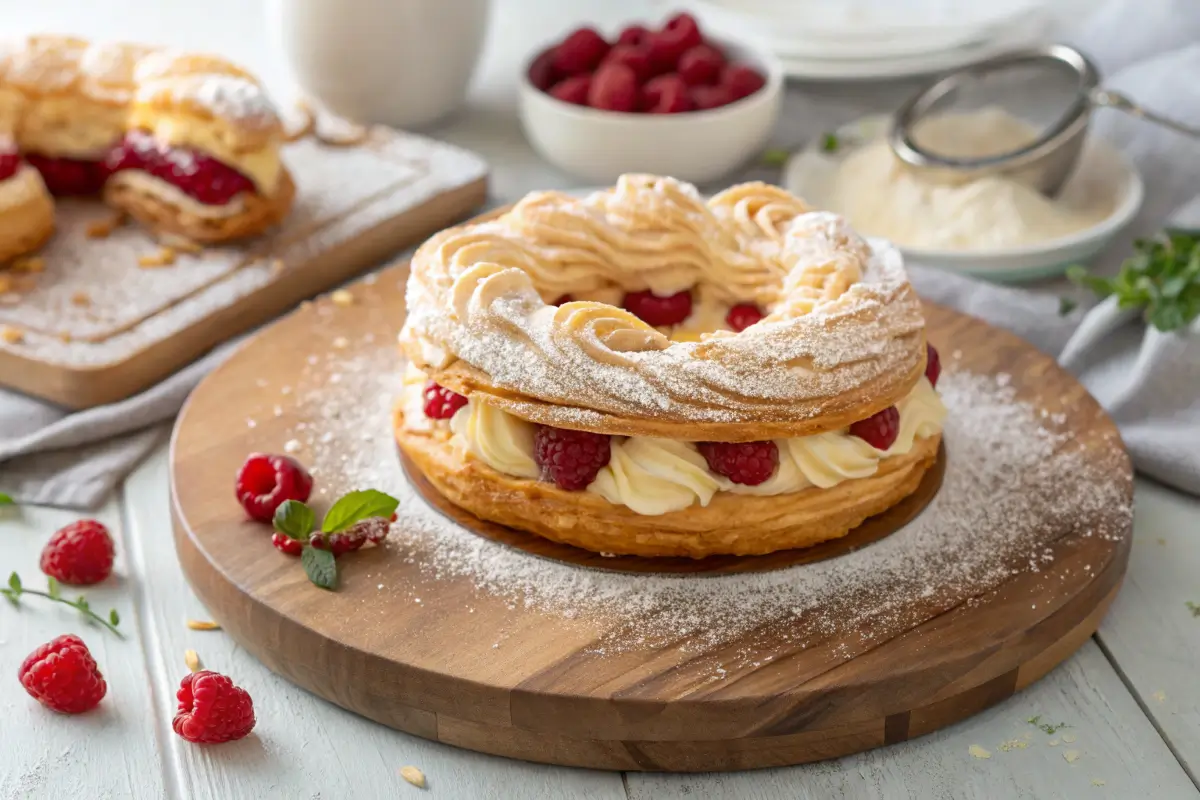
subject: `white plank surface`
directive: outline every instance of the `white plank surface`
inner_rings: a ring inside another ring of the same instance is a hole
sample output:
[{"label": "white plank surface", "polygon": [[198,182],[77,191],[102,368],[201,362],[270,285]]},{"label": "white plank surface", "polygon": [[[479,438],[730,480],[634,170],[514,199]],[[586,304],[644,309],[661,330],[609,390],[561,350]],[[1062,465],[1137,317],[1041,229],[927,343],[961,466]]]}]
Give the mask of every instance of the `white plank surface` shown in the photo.
[{"label": "white plank surface", "polygon": [[124,497],[129,513],[130,556],[143,576],[140,599],[149,633],[147,659],[157,695],[171,698],[187,670],[183,660],[185,649],[196,649],[204,666],[230,676],[253,696],[259,725],[246,740],[210,748],[192,746],[172,734],[167,739],[168,764],[175,772],[184,797],[221,799],[264,797],[309,798],[393,797],[414,790],[397,774],[402,766],[415,765],[425,773],[431,793],[440,798],[498,798],[622,800],[625,796],[619,774],[550,767],[477,754],[400,733],[341,710],[274,675],[220,631],[200,632],[186,628],[186,619],[208,619],[206,611],[187,586],[176,559],[169,521],[166,448],[162,448],[134,473],[125,485]]},{"label": "white plank surface", "polygon": [[1200,664],[1200,619],[1185,605],[1189,602],[1200,604],[1200,502],[1149,481],[1138,482],[1134,545],[1125,583],[1097,634],[1101,643],[1194,779],[1200,774],[1200,680],[1196,679]]},{"label": "white plank surface", "polygon": [[[0,599],[0,798],[162,798],[164,786],[154,721],[156,708],[149,692],[138,618],[129,591],[141,581],[129,559],[117,504],[113,501],[91,516],[108,526],[116,541],[117,558],[113,576],[101,584],[77,590],[63,587],[73,597],[82,592],[97,611],[119,610],[124,640],[99,626],[86,623],[74,609],[37,597],[23,597],[19,611]],[[19,664],[38,646],[68,632],[78,635],[86,642],[108,684],[108,693],[98,708],[85,714],[69,716],[49,711],[26,694],[16,677]],[[6,581],[11,571],[18,571],[27,587],[45,590],[45,578],[38,568],[39,554],[52,532],[84,515],[52,509],[0,507],[0,580]]]},{"label": "white plank surface", "polygon": [[[825,763],[765,771],[699,776],[628,774],[629,800],[665,800],[698,796],[715,800],[803,800],[835,797],[928,800],[987,800],[1009,798],[1194,798],[1200,795],[1092,640],[1076,656],[1022,693],[970,719],[917,740]],[[1034,715],[1051,724],[1066,722],[1070,726],[1050,736],[1027,722]],[[975,758],[968,750],[975,744],[991,753],[989,758]],[[1067,754],[1078,755],[1072,764],[1066,760]]]}]

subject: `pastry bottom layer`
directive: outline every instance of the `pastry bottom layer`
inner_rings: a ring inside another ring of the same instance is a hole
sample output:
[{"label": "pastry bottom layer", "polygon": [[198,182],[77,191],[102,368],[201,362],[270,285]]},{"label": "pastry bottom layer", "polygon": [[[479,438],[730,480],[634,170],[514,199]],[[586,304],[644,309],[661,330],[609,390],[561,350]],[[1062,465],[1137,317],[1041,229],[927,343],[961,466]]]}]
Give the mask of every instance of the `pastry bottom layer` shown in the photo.
[{"label": "pastry bottom layer", "polygon": [[237,213],[222,217],[199,216],[181,207],[165,195],[160,195],[146,189],[145,183],[124,181],[120,171],[107,181],[104,191],[104,201],[113,207],[125,212],[157,234],[168,233],[199,243],[216,243],[257,235],[283,219],[291,208],[296,188],[288,172],[284,170],[280,175],[279,184],[274,194],[267,196],[255,193],[244,195],[242,209]]},{"label": "pastry bottom layer", "polygon": [[[39,175],[30,190],[15,193],[0,211],[0,264],[35,251],[48,241],[55,229],[54,204]],[[9,181],[24,180],[23,171],[34,169],[26,164]]]},{"label": "pastry bottom layer", "polygon": [[657,516],[641,515],[588,492],[564,491],[550,483],[507,476],[461,454],[446,431],[423,433],[403,430],[402,410],[397,409],[394,430],[398,444],[435,488],[450,501],[481,518],[595,552],[643,556],[760,555],[787,549],[807,547],[843,536],[867,519],[892,507],[917,489],[925,473],[936,461],[941,435],[919,440],[908,454],[881,460],[878,472],[872,477],[849,480],[828,489],[814,487],[794,493],[770,496],[717,493],[706,507],[699,505]]}]

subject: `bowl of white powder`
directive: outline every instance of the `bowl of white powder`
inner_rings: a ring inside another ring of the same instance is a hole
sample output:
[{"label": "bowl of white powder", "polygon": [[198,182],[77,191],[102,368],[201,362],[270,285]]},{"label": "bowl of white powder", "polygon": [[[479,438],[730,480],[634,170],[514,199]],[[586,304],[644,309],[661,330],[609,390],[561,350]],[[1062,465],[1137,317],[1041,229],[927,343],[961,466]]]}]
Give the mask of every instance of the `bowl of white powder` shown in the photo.
[{"label": "bowl of white powder", "polygon": [[[913,262],[1000,281],[1020,281],[1059,275],[1071,264],[1085,262],[1101,251],[1139,211],[1145,191],[1140,177],[1128,160],[1113,147],[1095,137],[1087,142],[1076,169],[1057,197],[1047,197],[1008,176],[992,175],[953,184],[935,181],[906,169],[891,151],[885,138],[891,118],[880,114],[853,122],[791,157],[784,171],[784,186],[812,204],[844,215],[861,234],[889,239]],[[1030,125],[998,108],[987,108],[976,111],[930,118],[918,133],[925,142],[944,143],[960,156],[979,156],[1015,148],[1033,136]]]}]

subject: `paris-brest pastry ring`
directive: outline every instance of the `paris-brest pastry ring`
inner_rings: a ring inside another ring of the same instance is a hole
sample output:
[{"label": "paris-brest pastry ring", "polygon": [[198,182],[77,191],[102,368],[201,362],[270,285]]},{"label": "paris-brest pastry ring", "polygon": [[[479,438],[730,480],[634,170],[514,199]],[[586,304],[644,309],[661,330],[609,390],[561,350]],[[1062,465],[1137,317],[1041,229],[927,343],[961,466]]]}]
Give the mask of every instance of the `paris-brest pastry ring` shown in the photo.
[{"label": "paris-brest pastry ring", "polygon": [[295,188],[279,154],[284,137],[280,118],[257,80],[243,69],[219,57],[123,43],[92,42],[64,36],[34,36],[0,43],[0,218],[0,263],[39,247],[54,231],[54,205],[49,195],[95,194],[155,232],[199,243],[216,243],[260,233],[290,212]]},{"label": "paris-brest pastry ring", "polygon": [[[646,555],[756,554],[809,545],[839,536],[912,493],[936,458],[945,410],[929,379],[923,315],[896,250],[884,242],[865,243],[838,215],[816,211],[778,187],[755,183],[737,185],[704,201],[692,186],[667,178],[627,174],[612,188],[580,200],[555,192],[533,193],[496,218],[449,229],[431,238],[415,253],[407,289],[408,316],[400,339],[409,363],[395,425],[398,444],[439,492],[479,517],[602,553]],[[692,312],[682,324],[655,328],[619,306],[647,290],[659,298],[689,294]],[[724,319],[732,308],[756,308],[760,320],[735,332]]]}]

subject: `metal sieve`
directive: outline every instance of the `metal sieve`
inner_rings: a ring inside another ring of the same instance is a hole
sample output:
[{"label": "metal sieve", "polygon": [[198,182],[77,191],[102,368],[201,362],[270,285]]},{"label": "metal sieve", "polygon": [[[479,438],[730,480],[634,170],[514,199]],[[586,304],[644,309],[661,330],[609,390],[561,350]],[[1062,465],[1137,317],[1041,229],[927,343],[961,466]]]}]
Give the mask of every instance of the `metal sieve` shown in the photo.
[{"label": "metal sieve", "polygon": [[[1061,43],[1010,52],[958,70],[931,83],[899,107],[888,137],[893,151],[905,165],[939,180],[958,182],[989,174],[1004,173],[1028,184],[1048,195],[1055,195],[1067,179],[1079,160],[1093,108],[1105,107],[1118,109],[1191,137],[1200,138],[1200,130],[1149,111],[1126,96],[1100,87],[1100,72],[1082,52]],[[1009,110],[1038,131],[1032,138],[1015,148],[978,157],[935,152],[919,141],[919,123],[940,114],[977,110],[988,106]]]}]

